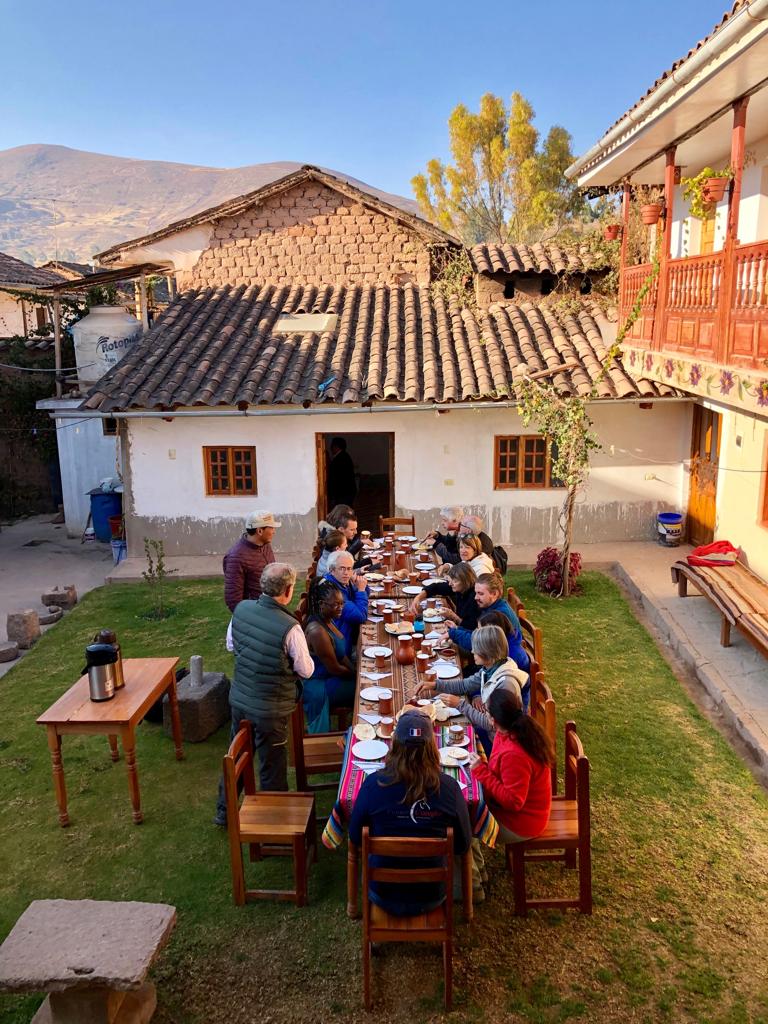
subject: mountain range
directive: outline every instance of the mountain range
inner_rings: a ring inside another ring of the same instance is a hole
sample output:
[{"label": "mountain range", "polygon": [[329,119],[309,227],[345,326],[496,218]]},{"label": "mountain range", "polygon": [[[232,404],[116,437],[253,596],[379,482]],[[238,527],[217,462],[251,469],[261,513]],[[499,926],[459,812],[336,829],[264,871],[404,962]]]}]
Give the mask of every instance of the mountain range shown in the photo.
[{"label": "mountain range", "polygon": [[[232,168],[222,168],[103,155],[56,145],[32,144],[0,151],[0,250],[36,265],[55,258],[88,263],[94,254],[124,240],[143,235],[159,227],[258,188],[299,168],[299,162],[279,161]],[[341,172],[330,170],[332,174],[373,191],[383,199],[413,214],[419,211],[413,200],[379,191]]]}]

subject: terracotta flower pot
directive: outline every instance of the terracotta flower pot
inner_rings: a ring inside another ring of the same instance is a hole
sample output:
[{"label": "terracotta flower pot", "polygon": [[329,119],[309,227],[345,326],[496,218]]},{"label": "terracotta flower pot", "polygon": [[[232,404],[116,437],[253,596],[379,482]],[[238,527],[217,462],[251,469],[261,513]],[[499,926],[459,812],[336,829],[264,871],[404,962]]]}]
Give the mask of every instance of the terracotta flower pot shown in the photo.
[{"label": "terracotta flower pot", "polygon": [[705,203],[717,203],[723,199],[728,185],[729,179],[725,177],[715,177],[707,179],[704,183],[702,192]]},{"label": "terracotta flower pot", "polygon": [[607,241],[613,241],[618,238],[622,226],[618,224],[609,224],[604,229],[604,239]]},{"label": "terracotta flower pot", "polygon": [[662,211],[662,205],[659,203],[643,204],[640,209],[641,217],[643,224],[647,226],[655,225],[660,219]]}]

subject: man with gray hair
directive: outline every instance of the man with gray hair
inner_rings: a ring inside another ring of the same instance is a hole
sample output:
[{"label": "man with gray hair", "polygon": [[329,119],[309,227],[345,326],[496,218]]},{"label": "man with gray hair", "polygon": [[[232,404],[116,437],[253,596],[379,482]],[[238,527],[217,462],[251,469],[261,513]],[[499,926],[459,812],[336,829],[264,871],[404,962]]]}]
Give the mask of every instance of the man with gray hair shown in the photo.
[{"label": "man with gray hair", "polygon": [[443,562],[454,564],[459,561],[458,544],[458,532],[464,509],[458,506],[447,506],[440,509],[440,521],[439,528],[430,532],[428,536],[434,538],[434,550]]},{"label": "man with gray hair", "polygon": [[[287,747],[289,720],[297,702],[301,700],[302,689],[297,677],[308,678],[313,674],[314,666],[301,626],[289,609],[296,580],[296,571],[286,563],[273,562],[264,568],[260,581],[262,594],[257,600],[239,601],[233,613],[227,645],[235,653],[235,670],[229,698],[232,716],[231,737],[238,731],[241,721],[248,720],[253,726],[254,751],[258,753],[260,788],[267,791],[284,791],[288,790],[287,769]],[[220,782],[215,824],[224,827],[227,823],[223,778]]]}]

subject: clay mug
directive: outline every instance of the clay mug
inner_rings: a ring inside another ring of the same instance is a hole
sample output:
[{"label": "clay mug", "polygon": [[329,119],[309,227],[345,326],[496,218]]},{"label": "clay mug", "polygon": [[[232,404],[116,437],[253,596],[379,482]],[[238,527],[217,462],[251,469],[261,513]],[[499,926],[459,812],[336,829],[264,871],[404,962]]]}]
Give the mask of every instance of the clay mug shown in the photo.
[{"label": "clay mug", "polygon": [[383,716],[388,716],[393,714],[393,697],[390,690],[390,695],[387,697],[380,697],[378,703],[379,714]]},{"label": "clay mug", "polygon": [[375,665],[377,670],[382,671],[387,670],[390,666],[390,662],[391,654],[379,654],[377,653],[375,657]]},{"label": "clay mug", "polygon": [[[394,725],[393,718],[389,716],[385,716],[380,718],[379,727],[379,735],[384,738],[391,737]],[[381,708],[381,701],[379,705]]]}]

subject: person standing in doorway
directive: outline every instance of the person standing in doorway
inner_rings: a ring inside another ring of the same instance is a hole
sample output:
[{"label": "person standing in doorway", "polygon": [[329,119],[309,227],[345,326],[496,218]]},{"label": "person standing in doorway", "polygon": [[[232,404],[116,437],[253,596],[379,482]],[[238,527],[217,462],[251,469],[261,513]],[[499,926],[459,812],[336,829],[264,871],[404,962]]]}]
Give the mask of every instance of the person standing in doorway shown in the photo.
[{"label": "person standing in doorway", "polygon": [[275,531],[281,524],[270,511],[256,510],[245,519],[245,531],[239,540],[229,550],[223,558],[224,586],[224,600],[232,613],[241,600],[258,600],[262,593],[261,582],[262,573],[267,565],[275,562],[275,556],[271,544]]},{"label": "person standing in doorway", "polygon": [[354,466],[353,462],[347,450],[347,441],[341,437],[334,437],[331,442],[330,452],[331,457],[327,470],[327,489],[328,505],[332,507],[337,504],[342,503],[353,506],[357,491]]}]

